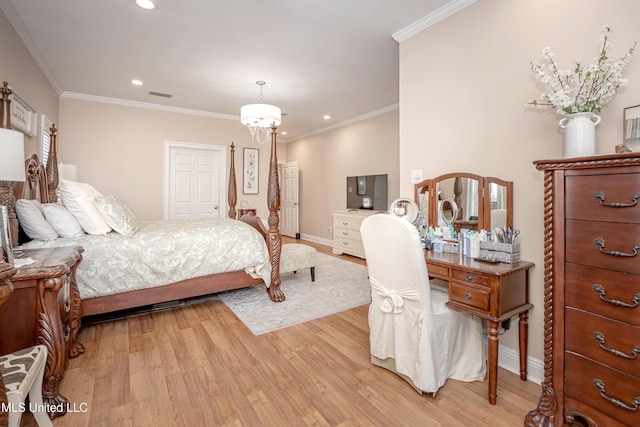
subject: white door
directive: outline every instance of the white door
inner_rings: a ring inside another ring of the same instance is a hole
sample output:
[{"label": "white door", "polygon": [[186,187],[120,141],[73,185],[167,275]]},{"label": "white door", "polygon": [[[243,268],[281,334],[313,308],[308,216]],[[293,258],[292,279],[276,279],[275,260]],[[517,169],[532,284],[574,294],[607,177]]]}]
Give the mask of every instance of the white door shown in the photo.
[{"label": "white door", "polygon": [[165,142],[165,204],[164,219],[208,218],[225,216],[226,206],[225,174],[226,164],[226,147],[222,146]]},{"label": "white door", "polygon": [[281,194],[280,231],[282,235],[299,238],[299,185],[298,161],[285,163],[282,167],[281,181],[282,183]]}]

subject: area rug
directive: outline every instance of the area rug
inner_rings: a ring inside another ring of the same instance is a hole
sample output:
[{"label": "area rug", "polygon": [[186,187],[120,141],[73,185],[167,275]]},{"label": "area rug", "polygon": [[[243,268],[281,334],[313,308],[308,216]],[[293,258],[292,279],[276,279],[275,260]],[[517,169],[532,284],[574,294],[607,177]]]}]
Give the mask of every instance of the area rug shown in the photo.
[{"label": "area rug", "polygon": [[317,253],[315,282],[311,282],[310,271],[306,269],[295,273],[282,273],[281,278],[281,287],[287,299],[281,303],[274,303],[268,297],[264,285],[230,291],[218,294],[219,297],[254,334],[259,335],[336,313],[362,305],[370,303],[370,287],[366,267],[328,255]]}]

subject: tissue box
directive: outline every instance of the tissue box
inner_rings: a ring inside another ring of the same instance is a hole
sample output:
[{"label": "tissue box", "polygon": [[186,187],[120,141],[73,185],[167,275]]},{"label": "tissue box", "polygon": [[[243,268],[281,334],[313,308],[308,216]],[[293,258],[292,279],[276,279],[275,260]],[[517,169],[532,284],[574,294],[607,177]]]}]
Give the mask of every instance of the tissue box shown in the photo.
[{"label": "tissue box", "polygon": [[496,259],[502,262],[509,263],[516,263],[520,261],[520,244],[512,244],[496,242],[492,242],[480,241],[480,257],[484,257]]}]

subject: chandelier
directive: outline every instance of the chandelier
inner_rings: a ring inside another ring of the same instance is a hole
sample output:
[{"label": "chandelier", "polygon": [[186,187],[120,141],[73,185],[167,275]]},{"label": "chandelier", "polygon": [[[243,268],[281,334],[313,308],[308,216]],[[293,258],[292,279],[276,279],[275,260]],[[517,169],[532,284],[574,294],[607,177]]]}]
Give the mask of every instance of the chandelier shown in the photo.
[{"label": "chandelier", "polygon": [[262,87],[267,83],[261,80],[256,82],[260,88],[260,93],[259,97],[260,103],[241,106],[241,123],[247,126],[251,134],[252,140],[256,140],[260,144],[267,142],[272,131],[272,126],[279,126],[281,123],[281,109],[276,106],[262,103],[263,97]]}]

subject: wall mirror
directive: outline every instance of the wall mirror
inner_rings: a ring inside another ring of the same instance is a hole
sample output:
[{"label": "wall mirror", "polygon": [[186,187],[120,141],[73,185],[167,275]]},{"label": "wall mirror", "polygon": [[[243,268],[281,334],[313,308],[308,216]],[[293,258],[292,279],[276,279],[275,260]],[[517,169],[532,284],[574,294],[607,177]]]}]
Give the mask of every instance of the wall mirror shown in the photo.
[{"label": "wall mirror", "polygon": [[419,222],[432,227],[445,226],[450,220],[456,231],[462,229],[481,230],[479,229],[492,230],[496,227],[513,227],[513,183],[494,177],[486,177],[464,172],[457,172],[442,175],[432,179],[428,179],[414,185],[414,199],[420,211]]}]

